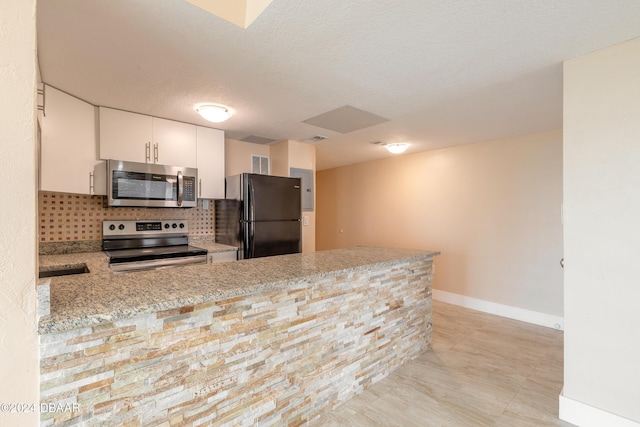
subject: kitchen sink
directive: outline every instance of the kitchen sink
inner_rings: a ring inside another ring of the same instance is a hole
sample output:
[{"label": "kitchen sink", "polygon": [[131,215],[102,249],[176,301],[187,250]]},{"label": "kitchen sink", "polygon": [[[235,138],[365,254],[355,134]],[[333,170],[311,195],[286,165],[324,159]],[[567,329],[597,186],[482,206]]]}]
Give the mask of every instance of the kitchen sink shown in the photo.
[{"label": "kitchen sink", "polygon": [[39,278],[46,278],[51,277],[72,275],[89,273],[90,271],[86,265],[83,263],[79,264],[65,266],[61,267],[44,267],[40,268],[39,273]]}]

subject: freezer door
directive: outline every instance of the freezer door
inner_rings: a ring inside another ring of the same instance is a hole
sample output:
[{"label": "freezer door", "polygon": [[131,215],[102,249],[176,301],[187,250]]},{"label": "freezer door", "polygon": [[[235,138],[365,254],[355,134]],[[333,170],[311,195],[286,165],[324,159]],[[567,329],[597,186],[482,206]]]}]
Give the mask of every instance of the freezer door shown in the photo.
[{"label": "freezer door", "polygon": [[252,258],[295,253],[301,252],[301,224],[299,220],[290,220],[288,221],[252,222],[246,223],[246,245],[244,248],[244,258]]},{"label": "freezer door", "polygon": [[246,219],[250,221],[264,221],[297,220],[301,219],[301,182],[299,178],[290,178],[251,174],[247,174],[244,184],[245,188],[245,211]]}]

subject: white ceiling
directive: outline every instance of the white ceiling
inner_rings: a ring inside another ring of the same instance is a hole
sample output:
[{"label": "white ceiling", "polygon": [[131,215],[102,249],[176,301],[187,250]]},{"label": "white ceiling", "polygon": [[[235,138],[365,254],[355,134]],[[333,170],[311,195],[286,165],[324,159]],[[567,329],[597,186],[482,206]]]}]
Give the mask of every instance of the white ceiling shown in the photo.
[{"label": "white ceiling", "polygon": [[[316,0],[274,0],[246,31],[183,0],[39,0],[37,4],[39,62],[44,82],[92,103],[207,126],[211,125],[193,111],[194,104],[207,101],[226,104],[236,110],[236,115],[217,127],[226,131],[228,138],[239,139],[252,135],[277,139],[308,140],[317,134],[329,137],[317,143],[318,170],[390,156],[385,149],[371,141],[412,143],[408,153],[562,128],[562,61],[640,36],[640,0],[451,0],[378,0],[374,1]],[[302,121],[347,105],[387,118],[387,122],[344,134],[310,125]]]}]

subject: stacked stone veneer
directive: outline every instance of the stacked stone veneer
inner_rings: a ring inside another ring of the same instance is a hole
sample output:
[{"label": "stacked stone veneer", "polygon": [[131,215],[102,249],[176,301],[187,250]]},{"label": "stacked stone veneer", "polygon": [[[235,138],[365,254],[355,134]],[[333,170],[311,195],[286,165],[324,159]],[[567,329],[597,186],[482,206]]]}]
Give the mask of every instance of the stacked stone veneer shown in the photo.
[{"label": "stacked stone veneer", "polygon": [[41,425],[284,425],[295,426],[310,423],[426,350],[431,340],[431,259],[426,258],[340,273],[293,284],[284,289],[169,310],[101,325],[41,336],[41,403],[75,407],[78,411],[42,413]]}]

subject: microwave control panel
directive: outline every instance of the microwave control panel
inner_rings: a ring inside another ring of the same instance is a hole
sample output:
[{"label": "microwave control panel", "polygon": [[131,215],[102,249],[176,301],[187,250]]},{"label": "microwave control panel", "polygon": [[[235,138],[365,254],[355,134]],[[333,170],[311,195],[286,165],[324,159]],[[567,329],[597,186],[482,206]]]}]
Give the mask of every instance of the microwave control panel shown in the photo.
[{"label": "microwave control panel", "polygon": [[184,185],[183,190],[183,200],[188,201],[196,201],[196,177],[184,177],[183,184]]}]

